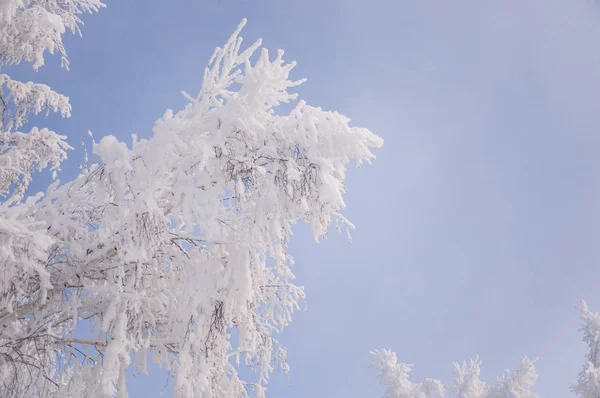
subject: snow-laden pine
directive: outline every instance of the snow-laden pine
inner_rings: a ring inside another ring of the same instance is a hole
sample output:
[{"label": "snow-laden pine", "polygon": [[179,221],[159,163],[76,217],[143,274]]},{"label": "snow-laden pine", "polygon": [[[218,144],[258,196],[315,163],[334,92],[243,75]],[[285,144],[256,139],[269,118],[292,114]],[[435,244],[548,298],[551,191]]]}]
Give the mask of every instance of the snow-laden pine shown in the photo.
[{"label": "snow-laden pine", "polygon": [[[293,260],[287,249],[294,223],[308,221],[316,239],[326,235],[331,224],[348,231],[354,226],[343,216],[346,168],[353,159],[358,166],[375,158],[370,149],[384,142],[368,130],[350,126],[348,117],[298,102],[288,114],[278,109],[280,104],[298,100],[290,91],[305,80],[290,80],[289,75],[296,63],[285,63],[281,49],[273,58],[259,41],[244,49],[239,35],[245,20],[222,48],[217,48],[204,72],[201,89],[195,97],[184,93],[190,103],[180,112],[167,111],[155,124],[151,137],[124,143],[109,135],[92,144],[99,163],[83,167],[81,175],[67,184],[53,183],[42,196],[25,197],[32,171],[48,166],[57,169],[69,148],[61,136],[41,129],[25,134],[10,130],[24,124],[27,112],[49,108],[69,116],[68,101],[45,86],[29,84],[25,89],[4,76],[2,81],[14,103],[10,122],[4,121],[0,174],[5,201],[0,205],[0,247],[2,260],[0,298],[0,396],[45,396],[78,397],[127,396],[126,370],[145,373],[150,360],[168,369],[174,378],[174,397],[263,397],[268,378],[276,368],[287,370],[285,350],[277,342],[276,333],[288,325],[305,297],[302,288],[294,284]],[[48,31],[38,37],[51,39],[45,49],[65,54],[59,38],[70,20],[46,15],[38,24]],[[15,1],[3,4],[2,12],[12,12],[12,24],[1,27],[18,37],[22,26],[16,21],[38,3]],[[44,51],[35,46],[8,54],[4,62],[32,61],[37,68]],[[38,1],[42,5],[64,6],[73,12],[95,10],[101,5],[94,1]],[[241,363],[255,370],[255,378],[244,380],[237,374]]]},{"label": "snow-laden pine", "polygon": [[[468,362],[454,363],[454,381],[445,387],[439,380],[427,379],[422,383],[415,383],[410,380],[410,375],[413,365],[398,363],[396,354],[390,350],[384,350],[371,351],[373,361],[372,365],[385,389],[384,398],[425,398],[444,397],[445,390],[456,398],[538,398],[538,394],[532,391],[538,378],[534,360],[527,358],[522,358],[519,367],[508,370],[492,384],[487,384],[480,379],[482,361],[478,357]],[[600,313],[591,312],[583,300],[580,310],[584,325],[580,330],[583,334],[583,340],[588,346],[585,363],[577,381],[571,385],[571,390],[578,398],[600,398]]]}]

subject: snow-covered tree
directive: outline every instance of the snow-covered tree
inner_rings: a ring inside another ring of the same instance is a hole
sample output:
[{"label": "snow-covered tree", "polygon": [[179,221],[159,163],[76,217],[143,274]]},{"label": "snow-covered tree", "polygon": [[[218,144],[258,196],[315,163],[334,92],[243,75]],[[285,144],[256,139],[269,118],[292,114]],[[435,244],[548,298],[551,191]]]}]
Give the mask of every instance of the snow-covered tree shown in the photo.
[{"label": "snow-covered tree", "polygon": [[595,398],[600,397],[600,314],[591,312],[584,300],[580,308],[581,318],[584,322],[584,326],[579,330],[584,333],[583,340],[588,346],[588,351],[586,355],[586,360],[582,370],[579,375],[578,381],[572,385],[571,390],[581,398]]},{"label": "snow-covered tree", "polygon": [[[538,378],[534,365],[534,361],[528,358],[522,358],[519,368],[512,370],[507,370],[502,377],[498,378],[494,384],[488,386],[480,378],[481,360],[477,358],[468,363],[454,364],[454,382],[445,388],[456,398],[535,398],[539,396],[531,391]],[[432,397],[436,394],[443,397],[444,387],[436,380],[427,379],[421,384],[416,384],[410,381],[409,377],[412,365],[397,362],[396,354],[389,350],[380,350],[371,352],[374,366],[382,383],[386,389],[385,398],[427,398]],[[583,340],[588,346],[585,362],[577,382],[572,384],[571,391],[580,398],[600,398],[600,313],[591,312],[584,300],[580,309],[581,315],[584,325],[580,330],[583,334]]]},{"label": "snow-covered tree", "polygon": [[386,389],[384,398],[427,398],[444,397],[445,389],[456,398],[537,398],[538,395],[530,391],[537,379],[533,359],[523,358],[519,367],[513,370],[508,370],[492,384],[488,386],[480,378],[481,367],[482,361],[478,358],[466,362],[454,364],[454,382],[445,388],[439,380],[427,379],[421,384],[415,384],[408,379],[413,366],[397,362],[396,354],[389,350],[378,350],[371,352],[373,359],[373,366],[376,370],[382,383]]},{"label": "snow-covered tree", "polygon": [[416,384],[409,380],[413,365],[402,363],[398,363],[396,354],[390,350],[380,350],[372,351],[373,360],[372,367],[376,370],[381,382],[386,388],[384,398],[432,398],[444,396],[444,387],[440,381],[432,379],[426,379],[420,384]]},{"label": "snow-covered tree", "polygon": [[534,365],[534,361],[528,358],[522,358],[518,368],[505,371],[502,377],[497,379],[497,381],[488,389],[486,397],[491,398],[535,398],[539,396],[530,390],[536,383],[538,376]]},{"label": "snow-covered tree", "polygon": [[[44,86],[27,84],[25,90],[2,77],[15,105],[4,120],[0,173],[5,200],[0,206],[0,396],[45,396],[78,397],[127,396],[125,371],[145,372],[148,359],[168,369],[174,378],[175,397],[224,397],[263,396],[268,377],[278,367],[286,371],[285,350],[276,342],[276,333],[290,323],[293,311],[301,306],[305,292],[294,284],[293,260],[287,249],[293,225],[303,220],[311,224],[315,239],[326,235],[331,224],[348,231],[354,227],[343,215],[346,169],[352,159],[359,165],[375,158],[370,149],[384,142],[369,130],[350,126],[348,117],[298,102],[287,115],[277,107],[298,98],[288,91],[305,81],[288,79],[295,63],[284,63],[281,49],[273,60],[258,40],[243,51],[240,33],[245,20],[222,48],[217,48],[204,72],[201,90],[195,97],[184,93],[190,103],[180,112],[167,111],[156,123],[150,139],[133,138],[130,146],[109,135],[92,145],[99,162],[88,167],[73,181],[61,185],[56,180],[43,195],[25,196],[33,170],[49,166],[57,169],[68,148],[62,137],[43,129],[24,134],[12,130],[24,124],[27,112],[51,108],[69,115],[68,101]],[[36,68],[43,63],[43,49],[65,53],[59,36],[65,29],[78,27],[77,12],[96,10],[101,4],[94,1],[57,0],[21,1],[2,0],[3,29],[14,33],[0,46],[5,64],[31,60]],[[46,47],[31,44],[14,50],[28,25]],[[257,372],[255,380],[242,380],[237,372],[242,361]]]},{"label": "snow-covered tree", "polygon": [[44,340],[27,337],[37,332],[27,328],[33,315],[33,311],[25,311],[25,306],[36,306],[37,297],[42,297],[39,287],[48,286],[51,273],[47,268],[49,256],[55,241],[43,223],[35,217],[39,195],[25,198],[26,191],[32,179],[32,172],[50,167],[55,175],[70,146],[65,142],[65,137],[45,128],[32,127],[28,132],[21,131],[30,115],[53,111],[69,118],[71,110],[68,98],[52,90],[44,84],[14,80],[2,70],[26,62],[32,64],[35,71],[44,64],[44,54],[57,52],[61,55],[63,66],[69,67],[61,36],[68,30],[78,34],[81,21],[78,16],[84,12],[95,12],[104,5],[97,0],[0,0],[0,196],[0,312],[0,396],[38,396],[50,385],[57,389],[57,377],[60,372],[54,347],[44,347]]}]

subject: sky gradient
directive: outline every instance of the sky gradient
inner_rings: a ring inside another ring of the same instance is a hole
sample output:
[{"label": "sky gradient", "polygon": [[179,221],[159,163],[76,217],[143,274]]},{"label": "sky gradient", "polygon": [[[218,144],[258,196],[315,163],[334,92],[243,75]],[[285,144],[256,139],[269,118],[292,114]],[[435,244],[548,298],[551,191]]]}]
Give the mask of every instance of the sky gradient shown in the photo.
[{"label": "sky gradient", "polygon": [[[285,60],[299,62],[291,77],[309,79],[297,91],[311,105],[339,111],[386,139],[373,165],[349,172],[346,216],[357,226],[352,244],[335,232],[317,246],[305,226],[298,226],[290,247],[299,284],[306,287],[307,306],[280,338],[287,348],[291,374],[273,376],[268,397],[380,398],[383,391],[370,367],[369,349],[392,348],[402,361],[414,364],[413,381],[429,377],[451,382],[452,362],[479,356],[483,361],[482,378],[490,382],[506,368],[518,366],[520,356],[539,357],[537,392],[543,397],[565,397],[582,366],[584,351],[576,307],[582,298],[600,312],[600,270],[600,156],[600,49],[600,5],[590,0],[490,0],[418,1],[292,0],[278,1],[248,0],[107,0],[107,10],[84,18],[83,37],[65,36],[72,71],[60,70],[58,57],[48,58],[46,66],[36,73],[22,66],[11,75],[45,83],[72,98],[73,116],[65,121],[54,115],[42,124],[68,136],[73,150],[59,177],[66,181],[76,176],[83,154],[78,141],[91,130],[97,140],[108,133],[128,142],[132,133],[149,138],[154,121],[168,108],[179,110],[187,103],[179,91],[198,92],[203,70],[214,48],[223,44],[244,16],[249,20],[242,34],[247,45],[260,37],[273,54],[278,47],[286,50]],[[158,397],[165,383],[165,372],[130,378],[130,397]],[[163,396],[170,396],[171,381]]]}]

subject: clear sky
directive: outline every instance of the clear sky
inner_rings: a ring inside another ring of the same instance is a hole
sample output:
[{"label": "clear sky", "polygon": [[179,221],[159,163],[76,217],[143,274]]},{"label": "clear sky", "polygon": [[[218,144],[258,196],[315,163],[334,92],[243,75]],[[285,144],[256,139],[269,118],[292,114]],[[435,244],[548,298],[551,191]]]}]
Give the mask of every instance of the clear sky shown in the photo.
[{"label": "clear sky", "polygon": [[[186,103],[179,90],[195,93],[200,88],[202,71],[215,46],[222,45],[244,16],[250,21],[242,34],[248,44],[261,36],[267,49],[285,48],[287,60],[299,61],[293,77],[309,79],[298,91],[312,105],[337,110],[386,139],[374,165],[349,172],[346,216],[357,225],[353,245],[336,233],[316,246],[306,227],[299,227],[291,243],[299,284],[306,286],[308,311],[300,313],[280,338],[287,347],[291,374],[274,376],[267,392],[270,397],[378,398],[383,391],[369,366],[371,349],[392,348],[402,361],[415,364],[414,381],[429,377],[451,381],[452,362],[480,355],[483,361],[482,379],[491,381],[506,368],[517,366],[520,356],[539,357],[537,391],[544,397],[568,397],[568,383],[575,380],[582,366],[584,352],[576,306],[582,298],[600,312],[600,244],[600,110],[600,5],[592,0],[386,0],[188,0],[106,0],[108,8],[85,20],[84,37],[68,36],[65,41],[71,62],[71,72],[59,70],[59,58],[50,58],[37,75],[31,71],[12,73],[46,83],[72,98],[73,117],[65,121],[53,116],[44,124],[67,136],[75,148],[60,177],[72,179],[83,156],[78,141],[90,128],[97,138],[110,133],[126,141],[133,132],[148,138],[154,121],[168,108],[180,109]],[[164,371],[130,379],[130,397],[158,397],[165,382]],[[170,396],[170,382],[164,396]]]}]

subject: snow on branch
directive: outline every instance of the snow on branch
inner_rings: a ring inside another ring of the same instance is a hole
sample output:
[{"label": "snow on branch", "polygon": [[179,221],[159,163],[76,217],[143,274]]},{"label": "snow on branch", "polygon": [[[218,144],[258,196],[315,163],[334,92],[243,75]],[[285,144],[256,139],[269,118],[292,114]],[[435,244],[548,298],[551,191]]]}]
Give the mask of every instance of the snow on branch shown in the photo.
[{"label": "snow on branch", "polygon": [[68,68],[68,61],[66,51],[63,45],[62,36],[67,30],[80,34],[79,26],[83,23],[79,17],[80,13],[91,13],[97,11],[105,5],[98,0],[0,0],[0,66],[7,64],[16,65],[22,62],[32,62],[35,70],[44,65],[44,54],[46,50],[51,54],[58,52],[61,56],[63,65]]},{"label": "snow on branch", "polygon": [[[0,74],[0,106],[2,106],[0,118],[0,126],[2,126],[4,131],[10,131],[14,128],[20,128],[26,123],[28,114],[32,112],[36,114],[46,111],[60,112],[61,116],[69,118],[71,115],[71,106],[67,97],[52,90],[47,85],[30,82],[25,83],[13,80],[7,74]],[[7,94],[2,91],[5,86],[7,90]],[[9,106],[12,101],[12,107]]]}]

